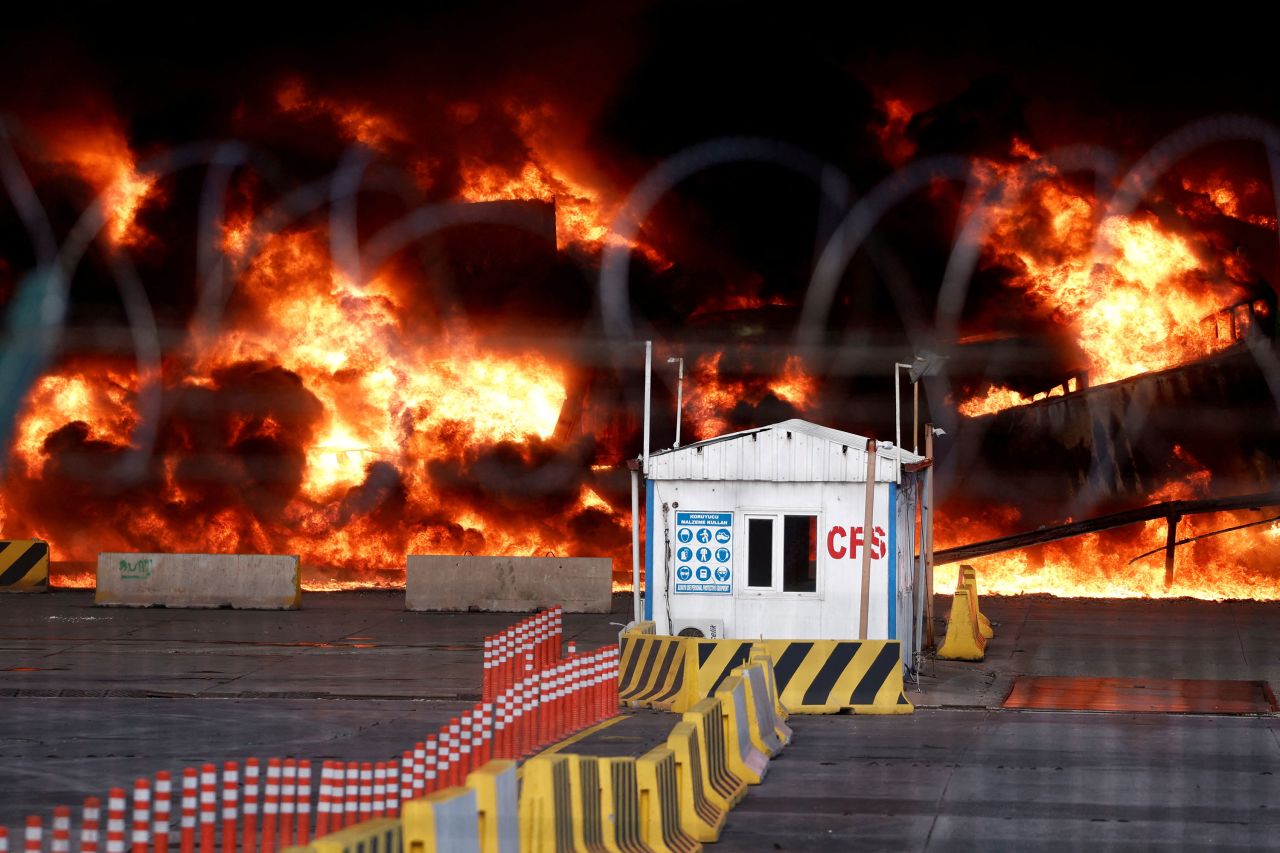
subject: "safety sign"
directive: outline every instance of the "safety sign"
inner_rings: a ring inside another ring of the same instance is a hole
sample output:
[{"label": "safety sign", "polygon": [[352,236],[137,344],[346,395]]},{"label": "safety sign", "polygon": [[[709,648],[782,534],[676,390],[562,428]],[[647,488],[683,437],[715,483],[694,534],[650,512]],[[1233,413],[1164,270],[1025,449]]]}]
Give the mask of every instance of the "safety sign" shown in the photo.
[{"label": "safety sign", "polygon": [[732,590],[732,568],[733,512],[676,512],[676,539],[680,544],[675,553],[676,559],[674,593],[730,594]]}]

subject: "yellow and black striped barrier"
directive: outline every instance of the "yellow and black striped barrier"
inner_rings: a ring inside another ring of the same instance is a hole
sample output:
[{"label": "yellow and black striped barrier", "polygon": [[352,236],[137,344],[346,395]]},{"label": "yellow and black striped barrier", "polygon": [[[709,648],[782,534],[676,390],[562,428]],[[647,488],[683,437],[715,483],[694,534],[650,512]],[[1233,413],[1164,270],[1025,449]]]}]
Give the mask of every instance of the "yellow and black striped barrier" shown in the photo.
[{"label": "yellow and black striped barrier", "polygon": [[622,705],[650,707],[670,710],[683,711],[687,705],[684,695],[686,662],[686,638],[626,633],[620,639],[619,680],[619,700]]},{"label": "yellow and black striped barrier", "polygon": [[869,714],[911,713],[914,709],[904,694],[900,643],[894,640],[834,641],[781,640],[751,641],[690,639],[694,652],[689,664],[696,665],[696,676],[684,678],[691,683],[688,692],[693,701],[712,695],[735,668],[749,663],[753,646],[763,645],[773,662],[773,672],[782,706],[790,713],[813,714],[835,713],[844,710]]},{"label": "yellow and black striped barrier", "polygon": [[49,547],[47,542],[40,540],[26,539],[24,540],[0,540],[0,592],[43,592],[48,590],[49,566]]}]

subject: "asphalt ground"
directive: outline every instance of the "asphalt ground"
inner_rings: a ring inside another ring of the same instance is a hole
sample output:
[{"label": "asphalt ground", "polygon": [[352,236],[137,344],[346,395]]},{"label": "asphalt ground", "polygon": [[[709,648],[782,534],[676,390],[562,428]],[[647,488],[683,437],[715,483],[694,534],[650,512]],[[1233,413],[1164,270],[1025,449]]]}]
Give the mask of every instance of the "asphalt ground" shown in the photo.
[{"label": "asphalt ground", "polygon": [[[1276,604],[1181,601],[1089,601],[1023,597],[983,600],[998,633],[983,664],[925,661],[918,684],[907,684],[917,714],[891,717],[791,717],[796,741],[771,763],[769,777],[731,814],[717,850],[946,849],[1266,849],[1280,836],[1280,717],[999,710],[1019,674],[1280,680]],[[309,594],[298,612],[94,609],[89,593],[58,592],[45,596],[0,596],[0,823],[15,830],[25,815],[131,783],[136,776],[212,761],[273,755],[346,760],[390,758],[478,697],[482,637],[516,622],[520,614],[430,614],[405,612],[396,593]],[[674,720],[667,714],[641,711],[567,749],[598,754],[640,754],[662,740]],[[585,649],[612,642],[629,606],[621,600],[613,615],[568,615],[565,632]],[[939,598],[938,613],[945,616],[950,600]]]}]

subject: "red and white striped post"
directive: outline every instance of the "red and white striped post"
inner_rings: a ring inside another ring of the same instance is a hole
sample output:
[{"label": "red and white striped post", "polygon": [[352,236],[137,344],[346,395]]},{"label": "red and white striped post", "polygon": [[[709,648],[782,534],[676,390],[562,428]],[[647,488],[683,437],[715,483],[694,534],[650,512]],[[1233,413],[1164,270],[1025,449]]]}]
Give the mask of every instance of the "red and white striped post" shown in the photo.
[{"label": "red and white striped post", "polygon": [[482,720],[481,743],[479,765],[482,766],[494,758],[493,744],[495,725],[495,705],[491,702],[486,702],[481,705]]},{"label": "red and white striped post", "polygon": [[24,849],[25,853],[41,853],[42,847],[43,831],[42,820],[40,816],[36,815],[27,817],[24,838]]},{"label": "red and white striped post", "polygon": [[126,846],[125,836],[126,818],[125,791],[121,788],[111,788],[108,794],[108,800],[106,830],[106,853],[124,853]]},{"label": "red and white striped post", "polygon": [[277,758],[269,758],[267,766],[267,771],[264,792],[261,849],[262,853],[272,853],[276,848],[280,802],[281,761]]},{"label": "red and white striped post", "polygon": [[293,834],[296,806],[296,761],[290,757],[284,760],[280,801],[281,806],[279,823],[280,833],[279,847],[283,849],[293,845]]},{"label": "red and white striped post", "polygon": [[99,845],[99,835],[101,815],[99,797],[87,797],[83,803],[80,842],[80,853],[98,853]]},{"label": "red and white striped post", "polygon": [[63,805],[55,806],[53,814],[50,849],[50,853],[70,853],[71,819],[71,812],[70,807]]},{"label": "red and white striped post", "polygon": [[6,827],[0,825],[0,853],[9,853],[9,849],[8,832]]},{"label": "red and white striped post", "polygon": [[447,735],[447,750],[448,772],[441,784],[445,787],[455,786],[459,784],[460,774],[459,774],[461,759],[461,723],[459,718],[453,716],[448,724]]},{"label": "red and white striped post", "polygon": [[427,756],[427,742],[415,742],[412,753],[412,774],[411,785],[414,798],[420,797],[426,792],[425,771]]},{"label": "red and white striped post", "polygon": [[320,776],[315,831],[317,839],[329,834],[329,822],[332,811],[331,805],[333,770],[333,762],[327,760],[322,763]]},{"label": "red and white striped post", "polygon": [[399,777],[399,788],[397,808],[402,808],[403,804],[415,798],[414,790],[417,779],[414,750],[405,750],[402,754]]},{"label": "red and white striped post", "polygon": [[154,853],[167,853],[169,845],[170,825],[172,810],[172,777],[168,771],[159,771],[155,776],[153,805],[152,828],[153,849]]},{"label": "red and white striped post", "polygon": [[144,778],[137,778],[134,784],[133,799],[131,845],[132,853],[149,853],[150,843],[151,801],[151,791],[149,779]]},{"label": "red and white striped post", "polygon": [[358,822],[364,822],[372,817],[373,809],[373,767],[371,762],[362,762],[359,768],[359,813]]},{"label": "red and white striped post", "polygon": [[493,638],[485,635],[483,643],[482,670],[482,696],[487,698],[490,694],[492,689],[491,678],[492,680],[493,658]]},{"label": "red and white striped post", "polygon": [[257,821],[259,806],[260,765],[257,758],[251,757],[245,760],[244,777],[244,783],[242,795],[242,808],[243,818],[241,836],[242,853],[254,853],[257,841]]},{"label": "red and white striped post", "polygon": [[386,816],[391,817],[399,817],[400,809],[400,797],[402,789],[400,763],[394,759],[386,763]]},{"label": "red and white striped post", "polygon": [[360,766],[358,762],[347,762],[346,767],[343,811],[344,815],[343,826],[347,827],[352,826],[359,822],[359,804]]},{"label": "red and white striped post", "polygon": [[308,844],[310,838],[311,810],[312,772],[310,760],[303,759],[298,761],[297,774],[296,805],[295,810],[297,821],[295,831],[295,843],[300,846]]},{"label": "red and white striped post", "polygon": [[384,762],[375,762],[373,770],[372,818],[383,818],[386,813],[386,770]]},{"label": "red and white striped post", "polygon": [[439,779],[439,760],[440,740],[438,735],[432,735],[425,741],[423,771],[423,792],[431,793],[438,789]]},{"label": "red and white striped post", "polygon": [[200,776],[200,805],[199,809],[200,839],[200,853],[214,853],[217,811],[217,767],[211,763],[207,763],[202,766]]},{"label": "red and white striped post", "polygon": [[197,817],[198,791],[197,771],[193,768],[188,767],[183,770],[180,828],[180,847],[181,853],[193,853],[195,844],[195,832]]},{"label": "red and white striped post", "polygon": [[239,772],[237,763],[233,761],[228,761],[223,764],[222,781],[222,853],[235,853],[237,842],[237,823],[239,815]]}]

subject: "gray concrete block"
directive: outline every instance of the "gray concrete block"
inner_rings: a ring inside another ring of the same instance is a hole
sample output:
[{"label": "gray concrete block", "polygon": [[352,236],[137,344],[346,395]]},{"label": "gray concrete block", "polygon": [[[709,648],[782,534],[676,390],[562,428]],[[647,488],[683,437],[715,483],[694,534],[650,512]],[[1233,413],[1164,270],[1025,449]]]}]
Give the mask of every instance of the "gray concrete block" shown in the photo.
[{"label": "gray concrete block", "polygon": [[425,555],[410,555],[407,560],[406,608],[410,610],[523,612],[560,604],[567,612],[608,613],[611,608],[612,584],[612,560],[606,558],[508,557]]},{"label": "gray concrete block", "polygon": [[98,558],[95,604],[107,606],[162,606],[182,608],[299,609],[301,596],[298,556],[137,553],[101,553]]}]

